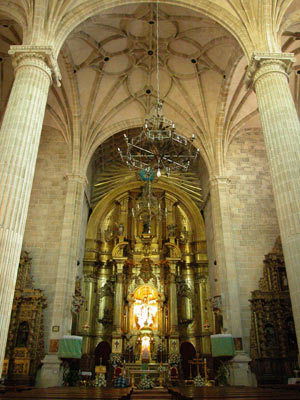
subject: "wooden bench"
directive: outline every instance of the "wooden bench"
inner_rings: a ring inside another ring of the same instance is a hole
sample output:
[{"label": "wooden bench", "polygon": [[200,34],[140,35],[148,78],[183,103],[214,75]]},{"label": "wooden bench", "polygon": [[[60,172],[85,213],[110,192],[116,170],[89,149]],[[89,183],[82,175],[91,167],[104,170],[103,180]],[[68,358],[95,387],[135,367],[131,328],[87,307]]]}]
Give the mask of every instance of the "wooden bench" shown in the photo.
[{"label": "wooden bench", "polygon": [[73,400],[78,399],[82,399],[89,400],[87,399],[108,400],[125,400],[129,399],[132,392],[132,388],[107,388],[63,387],[57,388],[51,388],[35,389],[23,392],[15,393],[11,392],[7,392],[3,394],[0,394],[0,399],[20,400],[21,399],[51,399],[56,400],[71,399]]},{"label": "wooden bench", "polygon": [[208,399],[212,400],[223,399],[246,400],[250,399],[255,400],[271,400],[269,399],[279,400],[300,399],[300,392],[282,389],[250,388],[252,387],[203,387],[199,388],[191,387],[179,387],[175,388],[168,388],[174,400]]}]

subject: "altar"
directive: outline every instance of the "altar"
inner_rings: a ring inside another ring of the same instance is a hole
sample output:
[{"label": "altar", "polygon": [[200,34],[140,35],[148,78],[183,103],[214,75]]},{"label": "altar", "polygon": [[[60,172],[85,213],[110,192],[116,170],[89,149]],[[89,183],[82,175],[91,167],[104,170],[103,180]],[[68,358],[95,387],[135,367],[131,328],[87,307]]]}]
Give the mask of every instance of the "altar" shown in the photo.
[{"label": "altar", "polygon": [[[79,312],[74,334],[83,336],[82,352],[87,358],[95,360],[96,366],[100,359],[108,367],[120,366],[136,380],[141,373],[142,365],[147,365],[150,374],[158,377],[157,368],[161,363],[166,366],[166,375],[174,365],[180,372],[197,353],[208,358],[211,354],[210,336],[214,330],[214,321],[209,296],[208,265],[205,236],[205,229],[202,217],[197,207],[189,202],[189,213],[182,199],[160,187],[140,183],[113,199],[104,199],[101,208],[96,208],[89,220],[89,227],[95,227],[87,230],[86,249],[83,265],[83,277],[81,283],[81,295],[84,299],[84,303]],[[150,209],[145,206],[150,197],[152,206]],[[164,209],[164,217],[160,214]]]},{"label": "altar", "polygon": [[145,365],[145,364],[142,365],[134,363],[128,363],[125,367],[125,376],[129,378],[131,387],[135,388],[139,381],[141,377],[146,375],[151,377],[156,383],[156,387],[163,387],[163,384],[166,382],[169,369],[169,365],[167,363],[163,364],[159,363],[153,363]]}]

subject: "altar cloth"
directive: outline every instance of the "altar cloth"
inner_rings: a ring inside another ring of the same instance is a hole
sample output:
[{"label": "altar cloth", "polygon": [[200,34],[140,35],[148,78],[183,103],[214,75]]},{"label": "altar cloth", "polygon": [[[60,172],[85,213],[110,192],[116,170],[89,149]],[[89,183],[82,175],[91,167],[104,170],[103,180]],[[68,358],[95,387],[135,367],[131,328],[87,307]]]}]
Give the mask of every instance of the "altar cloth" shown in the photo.
[{"label": "altar cloth", "polygon": [[216,335],[211,335],[212,355],[214,357],[230,356],[234,356],[235,354],[234,340],[231,334],[218,334]]},{"label": "altar cloth", "polygon": [[63,358],[76,358],[80,359],[82,355],[82,337],[80,336],[64,336],[63,338],[59,340],[59,342],[58,357]]}]

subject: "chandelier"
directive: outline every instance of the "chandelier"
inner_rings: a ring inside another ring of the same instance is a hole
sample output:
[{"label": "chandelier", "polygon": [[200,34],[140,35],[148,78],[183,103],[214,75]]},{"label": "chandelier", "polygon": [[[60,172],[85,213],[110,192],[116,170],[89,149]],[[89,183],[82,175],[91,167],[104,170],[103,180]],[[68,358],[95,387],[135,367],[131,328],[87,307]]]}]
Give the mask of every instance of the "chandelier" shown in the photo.
[{"label": "chandelier", "polygon": [[[143,187],[140,195],[136,198],[134,207],[131,208],[131,213],[132,217],[136,218],[143,222],[144,229],[143,233],[151,233],[151,220],[156,217],[160,222],[167,217],[168,211],[166,207],[164,208],[161,201],[153,192],[151,179],[147,179]],[[144,170],[140,173],[143,174]]]},{"label": "chandelier", "polygon": [[157,41],[156,50],[156,69],[157,95],[154,113],[149,117],[145,119],[144,125],[140,134],[131,138],[124,134],[124,138],[126,143],[126,150],[124,151],[118,148],[121,159],[126,163],[129,168],[141,170],[151,169],[159,178],[163,171],[168,177],[172,171],[179,171],[186,172],[197,157],[200,151],[193,146],[194,135],[189,139],[176,133],[174,122],[165,117],[161,112],[163,104],[160,99],[159,80],[159,45],[158,22],[158,2],[156,5],[156,37]]}]

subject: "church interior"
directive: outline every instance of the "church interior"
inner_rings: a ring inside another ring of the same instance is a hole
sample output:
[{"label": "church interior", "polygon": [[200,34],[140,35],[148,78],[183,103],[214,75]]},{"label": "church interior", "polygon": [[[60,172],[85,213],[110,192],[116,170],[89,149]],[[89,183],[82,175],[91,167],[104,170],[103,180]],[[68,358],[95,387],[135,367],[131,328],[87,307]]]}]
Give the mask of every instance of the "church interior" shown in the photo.
[{"label": "church interior", "polygon": [[115,0],[11,0],[0,2],[0,359],[3,385],[20,385],[40,388],[70,386],[97,386],[138,388],[191,387],[295,385],[300,384],[298,346],[300,342],[300,91],[300,0],[294,0]]}]

